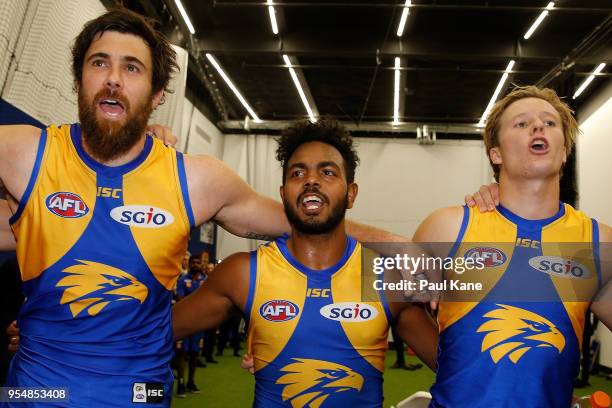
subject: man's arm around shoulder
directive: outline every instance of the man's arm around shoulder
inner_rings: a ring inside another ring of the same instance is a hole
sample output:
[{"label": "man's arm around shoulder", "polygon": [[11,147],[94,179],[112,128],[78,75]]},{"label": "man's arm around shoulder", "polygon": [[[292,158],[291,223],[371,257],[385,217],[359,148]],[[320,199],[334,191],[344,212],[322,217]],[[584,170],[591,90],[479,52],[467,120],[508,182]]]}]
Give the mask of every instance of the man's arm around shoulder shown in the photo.
[{"label": "man's arm around shoulder", "polygon": [[208,278],[195,292],[178,302],[173,309],[173,329],[175,338],[179,339],[196,332],[214,327],[226,320],[230,315],[232,309],[237,308],[244,314],[248,295],[250,264],[250,253],[237,253],[227,258],[215,268]]}]

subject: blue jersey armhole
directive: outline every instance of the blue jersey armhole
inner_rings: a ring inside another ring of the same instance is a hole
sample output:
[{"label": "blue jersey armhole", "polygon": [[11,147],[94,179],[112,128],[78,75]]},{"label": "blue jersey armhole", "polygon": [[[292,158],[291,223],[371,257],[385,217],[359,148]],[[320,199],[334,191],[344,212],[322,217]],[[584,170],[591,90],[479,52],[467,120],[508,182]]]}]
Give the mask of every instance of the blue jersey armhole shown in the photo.
[{"label": "blue jersey armhole", "polygon": [[244,315],[246,325],[248,326],[250,318],[251,312],[252,307],[254,299],[256,282],[257,274],[257,250],[250,252],[249,257],[249,287],[247,301],[245,306],[245,310]]},{"label": "blue jersey armhole", "polygon": [[41,164],[45,149],[46,145],[47,135],[47,129],[42,129],[35,161],[33,169],[25,191],[21,198],[16,212],[10,217],[9,222],[10,224],[14,224],[20,217],[24,210],[27,203],[32,192],[40,171]]},{"label": "blue jersey armhole", "polygon": [[469,207],[465,204],[463,207],[464,212],[463,213],[463,217],[461,226],[457,237],[448,255],[450,258],[454,257],[462,241],[466,231],[470,215]]},{"label": "blue jersey armhole", "polygon": [[379,289],[381,290],[378,290],[379,298],[384,310],[386,316],[390,327],[394,326],[395,320],[395,319],[390,309],[385,293],[383,289]]},{"label": "blue jersey armhole", "polygon": [[189,195],[188,187],[185,169],[184,162],[183,154],[177,151],[176,153],[177,157],[177,166],[180,185],[181,190],[184,204],[189,222],[190,228],[195,227],[195,221]]},{"label": "blue jersey armhole", "polygon": [[599,228],[598,223],[595,219],[591,219],[592,223],[592,235],[593,249],[594,261],[598,279],[598,288],[601,288],[602,284],[602,275],[600,258],[599,251],[600,247],[599,234]]}]

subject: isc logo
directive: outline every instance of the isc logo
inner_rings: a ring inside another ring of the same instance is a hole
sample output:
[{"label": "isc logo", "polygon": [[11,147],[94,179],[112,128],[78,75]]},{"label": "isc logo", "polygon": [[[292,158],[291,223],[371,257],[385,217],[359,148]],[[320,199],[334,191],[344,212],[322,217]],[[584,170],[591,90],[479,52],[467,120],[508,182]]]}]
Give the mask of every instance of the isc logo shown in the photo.
[{"label": "isc logo", "polygon": [[345,302],[343,303],[336,303],[324,306],[320,310],[320,314],[324,317],[331,320],[346,322],[364,322],[375,318],[379,314],[376,308],[364,303]]},{"label": "isc logo", "polygon": [[132,205],[130,206],[122,206],[114,208],[110,213],[111,218],[120,223],[126,225],[145,228],[160,228],[172,224],[174,220],[173,216],[167,211],[156,207],[139,205]]},{"label": "isc logo", "polygon": [[589,270],[581,264],[575,261],[559,257],[551,256],[537,256],[539,257],[534,257],[529,260],[529,265],[533,268],[541,272],[554,276],[572,279],[584,279],[590,276]]},{"label": "isc logo", "polygon": [[159,403],[163,401],[164,391],[163,384],[159,383],[133,383],[133,395],[132,402],[137,403]]},{"label": "isc logo", "polygon": [[329,298],[330,296],[330,289],[310,288],[308,288],[307,291],[306,295],[307,297],[318,298]]},{"label": "isc logo", "polygon": [[98,197],[119,199],[121,195],[122,189],[117,188],[101,187],[99,186],[97,189],[97,195]]},{"label": "isc logo", "polygon": [[540,241],[530,239],[522,238],[518,237],[520,238],[517,238],[515,246],[520,247],[537,249],[540,248]]},{"label": "isc logo", "polygon": [[477,247],[469,250],[465,253],[464,258],[481,259],[484,267],[494,267],[499,266],[504,264],[507,258],[505,254],[500,250],[496,248],[490,247]]},{"label": "isc logo", "polygon": [[261,316],[267,320],[275,322],[282,322],[290,320],[296,317],[299,313],[299,309],[297,305],[292,302],[284,300],[273,300],[265,303],[261,306],[259,311]]},{"label": "isc logo", "polygon": [[46,207],[54,214],[66,218],[77,218],[82,217],[88,213],[89,209],[83,200],[76,194],[69,192],[57,192],[48,196],[45,201]]}]

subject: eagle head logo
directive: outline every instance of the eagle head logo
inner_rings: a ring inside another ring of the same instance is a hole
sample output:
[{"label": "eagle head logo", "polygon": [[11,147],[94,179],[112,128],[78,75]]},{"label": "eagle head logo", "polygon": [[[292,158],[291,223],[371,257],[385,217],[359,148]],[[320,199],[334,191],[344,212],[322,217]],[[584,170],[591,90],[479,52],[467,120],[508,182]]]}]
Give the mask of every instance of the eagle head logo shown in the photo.
[{"label": "eagle head logo", "polygon": [[77,317],[80,313],[85,312],[91,316],[95,316],[110,303],[115,301],[136,300],[143,304],[148,295],[148,288],[127,272],[101,263],[78,260],[79,264],[68,267],[62,271],[70,274],[59,281],[56,286],[66,288],[60,300],[60,304],[69,304],[73,317]]},{"label": "eagle head logo", "polygon": [[506,355],[515,365],[526,352],[535,347],[540,348],[556,348],[560,354],[565,346],[565,338],[552,322],[543,317],[525,309],[497,303],[498,308],[490,311],[483,316],[489,319],[478,328],[477,332],[487,332],[482,343],[481,352],[489,350],[492,359],[496,363]]},{"label": "eagle head logo", "polygon": [[335,363],[321,360],[293,358],[294,362],[287,365],[280,370],[286,373],[278,379],[276,383],[285,385],[282,394],[283,401],[289,400],[293,408],[318,408],[331,394],[351,390],[361,391],[364,380],[362,376],[345,366]]}]

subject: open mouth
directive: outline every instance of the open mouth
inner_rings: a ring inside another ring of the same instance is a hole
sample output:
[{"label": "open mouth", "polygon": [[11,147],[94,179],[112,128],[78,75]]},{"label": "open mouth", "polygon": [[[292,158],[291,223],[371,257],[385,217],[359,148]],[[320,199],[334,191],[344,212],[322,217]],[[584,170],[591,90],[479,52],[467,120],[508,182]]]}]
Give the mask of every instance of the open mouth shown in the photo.
[{"label": "open mouth", "polygon": [[320,197],[316,195],[312,194],[307,194],[309,195],[304,196],[302,200],[302,205],[308,210],[312,210],[320,208],[323,204],[323,199]]},{"label": "open mouth", "polygon": [[530,145],[530,150],[535,153],[538,154],[542,154],[548,152],[549,148],[548,142],[545,139],[541,138],[535,138],[537,139],[533,139]]},{"label": "open mouth", "polygon": [[318,214],[323,207],[325,205],[326,201],[325,197],[319,194],[313,193],[304,193],[299,200],[299,205],[301,205],[305,213],[309,215],[314,215]]},{"label": "open mouth", "polygon": [[121,114],[125,112],[125,108],[122,102],[117,99],[111,98],[105,98],[98,101],[98,105],[103,112],[107,115],[113,117],[117,117],[121,115]]}]

